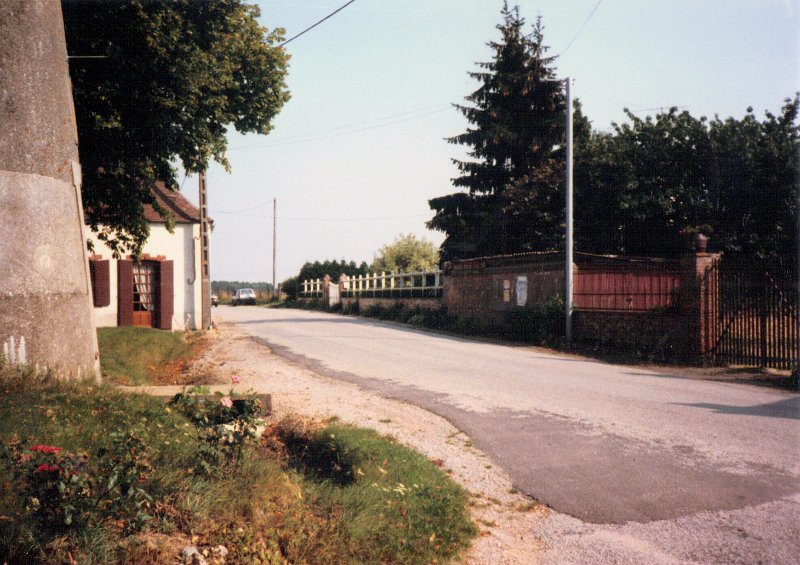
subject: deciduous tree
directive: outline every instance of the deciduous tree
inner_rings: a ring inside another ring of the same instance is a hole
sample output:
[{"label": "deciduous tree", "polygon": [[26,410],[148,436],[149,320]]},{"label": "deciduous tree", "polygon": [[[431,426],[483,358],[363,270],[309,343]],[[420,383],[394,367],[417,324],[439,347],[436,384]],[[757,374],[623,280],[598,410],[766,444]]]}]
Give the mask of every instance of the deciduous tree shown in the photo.
[{"label": "deciduous tree", "polygon": [[371,267],[372,272],[396,272],[401,273],[427,271],[433,270],[437,267],[439,260],[439,251],[435,245],[427,239],[419,238],[410,233],[406,235],[400,235],[393,243],[382,246],[376,255]]},{"label": "deciduous tree", "polygon": [[212,158],[226,167],[226,133],[231,126],[240,132],[269,133],[273,119],[289,97],[285,83],[288,55],[279,45],[283,30],[269,32],[258,23],[259,9],[240,0],[216,0],[208,3],[189,0],[62,0],[68,49],[71,56],[71,73],[78,125],[80,157],[84,172],[83,191],[84,205],[93,229],[116,250],[138,252],[149,232],[143,213],[145,203],[158,207],[149,187],[158,179],[177,190],[175,161],[189,172],[203,171]]}]

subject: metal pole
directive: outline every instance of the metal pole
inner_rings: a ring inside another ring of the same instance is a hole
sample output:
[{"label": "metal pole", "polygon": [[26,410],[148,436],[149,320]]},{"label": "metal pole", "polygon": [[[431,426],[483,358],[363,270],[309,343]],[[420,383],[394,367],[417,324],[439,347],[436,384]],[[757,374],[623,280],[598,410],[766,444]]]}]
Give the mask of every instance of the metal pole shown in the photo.
[{"label": "metal pole", "polygon": [[565,287],[565,336],[568,342],[572,341],[573,282],[573,115],[570,77],[566,78],[566,114],[567,118],[566,129],[566,242]]},{"label": "metal pole", "polygon": [[[796,296],[797,304],[800,308],[800,193],[798,193],[796,204],[796,246],[795,250],[796,254],[796,270],[795,274]],[[793,381],[794,389],[800,391],[800,315],[798,313],[796,323],[796,350],[797,354],[794,365]]]},{"label": "metal pole", "polygon": [[273,200],[273,246],[272,269],[272,290],[273,296],[275,296],[276,286],[276,208],[277,206],[276,201],[276,197]]}]

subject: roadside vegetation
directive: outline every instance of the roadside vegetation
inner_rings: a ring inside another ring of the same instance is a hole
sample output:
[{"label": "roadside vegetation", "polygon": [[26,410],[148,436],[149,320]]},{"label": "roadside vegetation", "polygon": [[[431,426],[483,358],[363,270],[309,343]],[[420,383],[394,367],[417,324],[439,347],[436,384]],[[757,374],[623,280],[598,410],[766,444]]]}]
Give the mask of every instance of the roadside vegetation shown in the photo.
[{"label": "roadside vegetation", "polygon": [[408,307],[399,301],[389,306],[373,305],[361,307],[358,301],[346,304],[340,303],[330,307],[318,300],[309,301],[290,301],[274,304],[273,307],[295,308],[324,311],[346,315],[353,315],[406,324],[417,327],[475,337],[490,337],[509,341],[541,345],[556,346],[561,344],[563,333],[563,301],[553,300],[545,304],[531,306],[506,312],[500,319],[494,320],[461,317],[450,314],[444,306],[438,308]]},{"label": "roadside vegetation", "polygon": [[29,368],[10,367],[0,359],[0,482],[0,563],[175,563],[185,551],[205,553],[209,563],[445,563],[465,549],[476,532],[466,509],[467,494],[426,458],[376,433],[333,422],[312,422],[296,419],[270,423],[263,420],[256,396],[232,394],[214,397],[201,387],[190,388],[169,403],[143,395],[124,394],[111,385],[85,382],[63,382]]},{"label": "roadside vegetation", "polygon": [[203,334],[187,332],[167,332],[150,328],[126,327],[110,327],[97,329],[99,351],[101,356],[103,375],[105,379],[115,384],[136,386],[143,385],[174,384],[191,384],[187,369],[192,359],[203,350]]}]

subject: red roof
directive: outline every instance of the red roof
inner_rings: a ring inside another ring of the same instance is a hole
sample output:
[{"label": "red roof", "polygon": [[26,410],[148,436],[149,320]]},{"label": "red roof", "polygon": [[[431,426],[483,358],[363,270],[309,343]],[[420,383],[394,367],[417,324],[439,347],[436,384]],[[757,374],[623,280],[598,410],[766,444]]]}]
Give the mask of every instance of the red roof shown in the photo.
[{"label": "red roof", "polygon": [[[180,192],[176,192],[168,189],[162,181],[157,181],[151,190],[158,203],[166,210],[172,213],[175,223],[200,223],[200,211],[186,199]],[[152,223],[160,223],[165,221],[163,217],[155,211],[153,207],[149,205],[144,205],[144,212],[145,218]]]}]

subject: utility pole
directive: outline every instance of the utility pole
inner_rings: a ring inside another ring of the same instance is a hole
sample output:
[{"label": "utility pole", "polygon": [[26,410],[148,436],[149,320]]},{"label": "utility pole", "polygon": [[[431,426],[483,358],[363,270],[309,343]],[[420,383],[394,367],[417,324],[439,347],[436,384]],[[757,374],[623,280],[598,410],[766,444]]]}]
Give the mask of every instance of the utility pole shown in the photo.
[{"label": "utility pole", "polygon": [[565,336],[568,342],[572,341],[573,286],[573,114],[571,90],[571,80],[567,76],[566,81],[566,187],[566,241],[565,288]]},{"label": "utility pole", "polygon": [[[800,193],[798,193],[796,203],[798,212],[796,215],[796,255],[797,253],[795,278],[796,304],[800,305]],[[796,331],[797,341],[796,345],[797,353],[795,360],[793,378],[793,383],[795,390],[800,391],[800,315],[798,315]]]},{"label": "utility pole", "polygon": [[200,220],[200,238],[201,252],[200,256],[201,276],[201,328],[208,331],[211,327],[211,290],[209,244],[209,225],[207,209],[207,188],[205,171],[199,172],[199,198]]},{"label": "utility pole", "polygon": [[273,297],[277,296],[276,295],[276,206],[277,208],[276,199],[275,197],[273,200],[273,239],[272,262],[272,289]]},{"label": "utility pole", "polygon": [[9,363],[49,369],[62,378],[100,376],[82,201],[78,143],[61,4],[60,0],[2,0],[0,11],[0,74],[1,80],[0,127],[0,355]]}]

